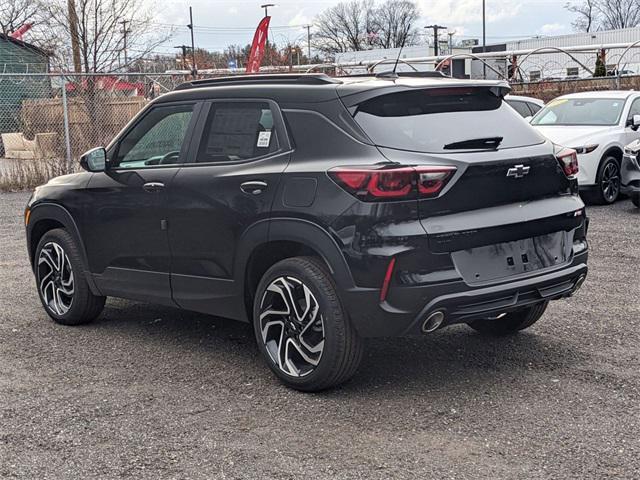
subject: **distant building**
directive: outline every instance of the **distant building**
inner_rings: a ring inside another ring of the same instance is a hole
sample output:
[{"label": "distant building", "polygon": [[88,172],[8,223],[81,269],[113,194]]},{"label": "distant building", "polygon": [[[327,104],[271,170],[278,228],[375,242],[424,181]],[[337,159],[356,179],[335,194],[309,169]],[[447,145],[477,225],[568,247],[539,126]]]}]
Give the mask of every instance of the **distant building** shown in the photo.
[{"label": "distant building", "polygon": [[[19,131],[20,125],[20,113],[22,101],[26,99],[51,97],[51,84],[47,76],[25,76],[19,74],[47,73],[49,69],[49,55],[46,51],[28,43],[0,34],[0,133],[7,133]],[[4,154],[4,149],[0,141],[0,156]]]},{"label": "distant building", "polygon": [[[384,63],[375,68],[376,72],[392,69],[400,51],[399,47],[390,49],[377,49],[345,52],[336,54],[335,62],[339,65],[352,64],[343,68],[347,73],[365,73],[368,65],[383,59]],[[435,62],[417,62],[411,61],[411,66],[407,64],[407,60],[434,56],[434,47],[427,45],[404,46],[400,55],[397,71],[402,72],[417,71],[432,71],[435,67]],[[460,78],[468,77],[470,72],[470,59],[453,59],[453,76]],[[439,46],[441,58],[450,54],[468,54],[472,50],[468,47],[454,46],[451,53],[447,42],[440,42]]]},{"label": "distant building", "polygon": [[49,55],[46,51],[28,43],[10,37],[0,33],[0,73],[46,73],[49,69]]},{"label": "distant building", "polygon": [[[579,33],[557,36],[543,36],[510,41],[506,43],[487,45],[486,51],[491,52],[530,50],[548,47],[562,48],[592,45],[593,51],[586,53],[571,52],[574,59],[561,52],[555,53],[533,54],[518,64],[520,74],[525,81],[536,81],[546,79],[582,78],[591,76],[590,72],[583,67],[583,65],[594,71],[596,59],[595,52],[600,46],[610,44],[631,44],[640,40],[640,28],[629,28],[625,29]],[[640,74],[640,48],[636,48],[626,54],[620,63],[620,72],[628,74]],[[605,52],[605,62],[608,72],[614,73],[624,49],[615,49]],[[507,72],[510,67],[509,59],[487,60],[493,67],[502,72]],[[481,78],[483,69],[482,62],[474,61],[472,65],[472,77]],[[497,74],[487,69],[487,78],[495,78]],[[482,53],[482,46],[473,47],[473,53]]]}]

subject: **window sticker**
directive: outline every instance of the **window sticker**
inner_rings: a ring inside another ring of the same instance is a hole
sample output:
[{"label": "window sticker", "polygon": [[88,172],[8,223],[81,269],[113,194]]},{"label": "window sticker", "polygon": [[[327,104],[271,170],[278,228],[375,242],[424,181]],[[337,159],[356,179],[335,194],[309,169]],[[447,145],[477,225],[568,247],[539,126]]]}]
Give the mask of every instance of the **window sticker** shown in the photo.
[{"label": "window sticker", "polygon": [[271,133],[270,131],[260,131],[259,134],[257,142],[257,147],[261,148],[265,148],[269,146],[270,141]]}]

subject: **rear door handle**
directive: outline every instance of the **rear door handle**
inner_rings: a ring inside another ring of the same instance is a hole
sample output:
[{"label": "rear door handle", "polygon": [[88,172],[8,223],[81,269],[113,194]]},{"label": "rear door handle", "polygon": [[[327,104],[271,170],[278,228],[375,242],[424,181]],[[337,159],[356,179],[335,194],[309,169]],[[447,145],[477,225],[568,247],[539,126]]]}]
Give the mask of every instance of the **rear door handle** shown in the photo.
[{"label": "rear door handle", "polygon": [[249,194],[258,195],[260,194],[267,188],[268,184],[262,181],[249,181],[241,184],[240,189],[244,192]]},{"label": "rear door handle", "polygon": [[143,189],[147,192],[154,193],[152,192],[157,192],[163,190],[165,186],[164,183],[158,182],[148,182],[143,185]]}]

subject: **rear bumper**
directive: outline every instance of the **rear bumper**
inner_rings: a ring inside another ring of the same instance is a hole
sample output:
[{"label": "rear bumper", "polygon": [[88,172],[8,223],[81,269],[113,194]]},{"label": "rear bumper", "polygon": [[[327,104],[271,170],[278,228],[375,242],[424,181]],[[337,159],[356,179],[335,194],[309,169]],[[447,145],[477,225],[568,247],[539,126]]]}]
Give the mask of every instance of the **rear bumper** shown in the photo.
[{"label": "rear bumper", "polygon": [[[443,311],[445,318],[443,326],[496,316],[500,314],[545,301],[550,301],[570,296],[579,288],[587,273],[587,260],[588,254],[586,250],[574,256],[571,262],[558,269],[525,278],[520,278],[494,285],[481,287],[471,287],[461,280],[426,286],[397,287],[391,301],[380,303],[379,298],[380,292],[376,289],[354,289],[343,293],[343,300],[357,331],[364,337],[388,337],[420,335],[422,324],[426,318],[436,311]],[[417,308],[405,308],[417,305]]]}]

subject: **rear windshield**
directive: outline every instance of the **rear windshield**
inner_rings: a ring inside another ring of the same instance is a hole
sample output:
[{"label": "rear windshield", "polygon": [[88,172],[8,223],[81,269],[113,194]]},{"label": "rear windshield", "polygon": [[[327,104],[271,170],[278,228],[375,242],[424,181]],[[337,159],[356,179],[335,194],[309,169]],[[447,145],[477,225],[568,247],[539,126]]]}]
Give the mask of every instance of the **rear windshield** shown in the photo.
[{"label": "rear windshield", "polygon": [[366,101],[358,105],[354,118],[376,145],[392,148],[431,153],[451,152],[453,150],[472,150],[481,149],[482,139],[492,139],[488,143],[500,149],[539,144],[545,140],[533,129],[510,107],[487,88],[475,88],[419,89],[382,95]]},{"label": "rear windshield", "polygon": [[558,99],[549,103],[544,109],[535,116],[531,123],[534,125],[562,125],[566,126],[575,125],[586,125],[609,126],[615,125],[618,123],[625,101],[624,99],[590,98],[577,98],[575,99]]}]

